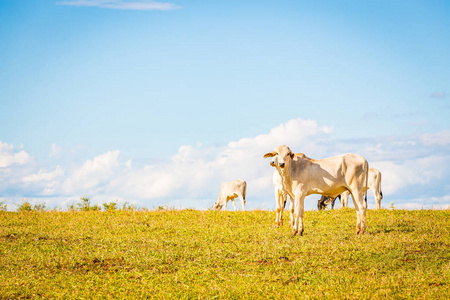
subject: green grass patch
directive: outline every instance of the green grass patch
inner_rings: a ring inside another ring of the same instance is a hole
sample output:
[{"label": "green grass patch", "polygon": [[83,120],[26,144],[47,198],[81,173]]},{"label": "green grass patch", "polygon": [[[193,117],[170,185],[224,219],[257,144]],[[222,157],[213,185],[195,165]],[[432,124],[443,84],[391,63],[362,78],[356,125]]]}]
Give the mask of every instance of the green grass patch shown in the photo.
[{"label": "green grass patch", "polygon": [[[362,236],[353,235],[357,216],[351,208],[327,211],[309,211],[305,213],[305,232],[303,236],[292,236],[289,226],[278,228],[274,225],[275,213],[269,211],[223,212],[187,210],[126,211],[18,212],[0,212],[0,298],[90,298],[113,298],[250,299],[280,298],[284,299],[313,298],[362,299],[384,298],[405,299],[447,298],[450,292],[450,212],[426,210],[413,211],[393,210],[367,211],[367,233]],[[290,219],[286,212],[284,220]]]}]

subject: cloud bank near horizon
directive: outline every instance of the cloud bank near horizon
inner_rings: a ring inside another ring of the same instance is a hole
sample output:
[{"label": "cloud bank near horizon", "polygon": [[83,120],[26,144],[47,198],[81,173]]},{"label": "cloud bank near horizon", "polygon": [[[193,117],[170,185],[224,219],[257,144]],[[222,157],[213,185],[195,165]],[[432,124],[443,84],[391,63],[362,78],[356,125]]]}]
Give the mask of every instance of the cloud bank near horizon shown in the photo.
[{"label": "cloud bank near horizon", "polygon": [[[391,201],[398,207],[413,208],[450,205],[450,172],[447,167],[450,163],[450,132],[426,133],[414,136],[365,138],[351,140],[339,139],[331,127],[319,126],[315,120],[292,119],[271,129],[268,133],[231,142],[221,146],[181,145],[176,153],[163,161],[136,167],[132,159],[122,157],[119,150],[109,151],[78,164],[63,163],[56,158],[64,155],[63,149],[52,143],[49,156],[53,164],[44,164],[37,161],[22,148],[0,142],[0,200],[5,199],[11,210],[20,198],[28,198],[38,203],[46,202],[48,206],[65,208],[85,194],[92,197],[94,202],[106,202],[125,199],[138,205],[152,208],[164,204],[175,207],[204,209],[210,207],[216,199],[221,182],[239,178],[246,180],[248,184],[247,196],[249,208],[274,208],[272,177],[273,170],[262,156],[280,144],[287,144],[294,152],[302,152],[313,158],[323,158],[353,151],[367,158],[371,167],[379,169],[383,175],[382,187],[384,195],[382,206],[387,207]],[[314,208],[314,202],[306,200],[306,207]],[[371,193],[369,193],[369,207],[373,206],[370,202]]]}]

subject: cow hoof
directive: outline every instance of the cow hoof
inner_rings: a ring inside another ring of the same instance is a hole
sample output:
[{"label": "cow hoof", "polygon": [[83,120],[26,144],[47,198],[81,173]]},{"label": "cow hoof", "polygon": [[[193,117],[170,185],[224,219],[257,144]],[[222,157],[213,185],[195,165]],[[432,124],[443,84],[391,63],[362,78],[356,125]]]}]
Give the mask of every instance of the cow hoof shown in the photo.
[{"label": "cow hoof", "polygon": [[298,235],[298,236],[302,236],[303,234],[303,230],[298,231],[294,230],[292,232],[293,236]]},{"label": "cow hoof", "polygon": [[363,229],[356,229],[355,234],[358,235],[363,235],[365,232],[365,230]]}]

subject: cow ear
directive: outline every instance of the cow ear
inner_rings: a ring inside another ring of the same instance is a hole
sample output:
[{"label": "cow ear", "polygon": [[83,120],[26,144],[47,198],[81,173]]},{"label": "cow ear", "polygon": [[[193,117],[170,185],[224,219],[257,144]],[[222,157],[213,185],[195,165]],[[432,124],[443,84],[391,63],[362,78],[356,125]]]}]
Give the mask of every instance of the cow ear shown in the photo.
[{"label": "cow ear", "polygon": [[297,155],[291,152],[290,155],[291,159],[292,159]]},{"label": "cow ear", "polygon": [[297,153],[296,152],[295,157],[300,158],[305,158],[305,155],[302,153]]},{"label": "cow ear", "polygon": [[271,157],[275,156],[276,154],[276,152],[274,151],[267,153],[263,156],[264,158]]}]

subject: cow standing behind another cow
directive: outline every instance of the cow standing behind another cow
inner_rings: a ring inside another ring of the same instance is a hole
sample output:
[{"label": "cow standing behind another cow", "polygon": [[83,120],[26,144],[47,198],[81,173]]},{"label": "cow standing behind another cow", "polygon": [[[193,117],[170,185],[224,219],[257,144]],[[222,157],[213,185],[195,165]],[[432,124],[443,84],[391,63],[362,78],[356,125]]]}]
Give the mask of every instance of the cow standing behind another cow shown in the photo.
[{"label": "cow standing behind another cow", "polygon": [[[375,209],[380,209],[381,207],[381,201],[383,197],[383,194],[381,190],[381,172],[378,170],[374,168],[370,168],[369,171],[368,185],[368,189],[371,189],[374,195],[375,201],[376,202]],[[341,198],[341,207],[348,207],[348,198],[350,194],[347,190],[346,192],[342,193]]]},{"label": "cow standing behind another cow", "polygon": [[[276,218],[275,222],[278,227],[282,226],[283,224],[282,216],[283,212],[287,199],[287,193],[284,187],[281,176],[278,170],[275,170],[273,174],[273,179],[274,191],[276,203]],[[294,198],[290,197],[290,204],[289,208],[290,214],[290,226],[293,226],[294,222],[294,204],[293,199]],[[275,166],[274,160],[273,162],[272,160],[271,165]]]}]

